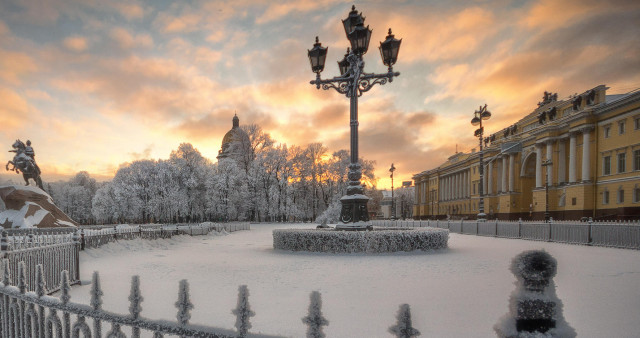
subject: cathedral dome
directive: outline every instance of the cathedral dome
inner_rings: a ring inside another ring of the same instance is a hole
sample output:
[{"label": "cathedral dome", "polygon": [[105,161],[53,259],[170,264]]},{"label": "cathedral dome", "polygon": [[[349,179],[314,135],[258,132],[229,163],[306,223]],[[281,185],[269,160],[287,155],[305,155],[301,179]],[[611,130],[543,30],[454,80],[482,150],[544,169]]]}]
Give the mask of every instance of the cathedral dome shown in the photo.
[{"label": "cathedral dome", "polygon": [[[245,131],[239,127],[239,118],[235,114],[232,121],[232,129],[227,132],[223,138],[221,148],[219,151],[217,158],[219,159],[224,158],[231,156],[235,157],[242,156],[244,152],[243,150],[249,146],[249,138]],[[232,147],[232,143],[237,143],[239,147]]]}]

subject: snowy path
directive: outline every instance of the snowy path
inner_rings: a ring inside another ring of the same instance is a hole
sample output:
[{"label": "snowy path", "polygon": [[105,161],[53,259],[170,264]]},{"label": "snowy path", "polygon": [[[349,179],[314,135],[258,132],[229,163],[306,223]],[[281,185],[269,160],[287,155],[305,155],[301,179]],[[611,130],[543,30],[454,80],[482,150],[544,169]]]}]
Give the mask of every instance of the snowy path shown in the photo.
[{"label": "snowy path", "polygon": [[[157,319],[174,319],[179,279],[189,279],[193,308],[191,322],[233,329],[234,318],[230,310],[235,307],[238,285],[247,284],[250,291],[250,303],[256,314],[252,319],[253,331],[303,338],[306,330],[300,319],[306,315],[310,291],[317,290],[322,293],[323,311],[330,324],[324,329],[328,337],[390,337],[386,329],[394,323],[396,310],[401,303],[410,303],[415,327],[422,331],[422,337],[495,337],[492,327],[507,310],[507,300],[513,288],[514,277],[508,270],[510,259],[523,250],[544,248],[558,260],[557,294],[564,303],[565,318],[576,330],[579,337],[639,337],[640,330],[640,251],[450,234],[449,249],[439,252],[382,254],[367,256],[361,254],[339,255],[279,252],[272,249],[271,230],[278,228],[311,228],[309,224],[284,225],[280,224],[252,225],[252,231],[243,231],[224,236],[178,237],[170,240],[121,242],[81,253],[81,280],[90,281],[93,270],[99,270],[104,294],[104,309],[127,314],[131,275],[139,274],[141,280],[143,317]],[[73,288],[72,301],[89,304],[89,285]]]}]

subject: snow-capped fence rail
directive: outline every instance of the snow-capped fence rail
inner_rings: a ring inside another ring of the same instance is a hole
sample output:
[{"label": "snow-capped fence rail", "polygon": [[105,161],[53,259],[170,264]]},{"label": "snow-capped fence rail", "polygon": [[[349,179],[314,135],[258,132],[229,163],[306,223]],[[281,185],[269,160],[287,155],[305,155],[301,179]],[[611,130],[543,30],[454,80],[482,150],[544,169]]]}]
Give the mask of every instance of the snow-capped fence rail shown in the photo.
[{"label": "snow-capped fence rail", "polygon": [[[183,337],[277,337],[263,334],[246,334],[246,329],[251,327],[246,316],[248,308],[248,292],[242,295],[246,308],[235,309],[239,318],[235,321],[242,324],[237,332],[220,328],[189,324],[190,315],[193,305],[190,300],[189,285],[185,279],[180,282],[176,304],[177,314],[175,322],[164,320],[151,320],[141,316],[143,299],[138,276],[133,276],[131,284],[129,314],[119,314],[102,309],[102,293],[98,273],[94,272],[91,288],[91,296],[90,305],[81,304],[70,302],[70,285],[67,270],[61,273],[61,281],[57,289],[61,290],[60,298],[46,296],[48,289],[43,277],[43,265],[38,265],[36,270],[35,293],[27,290],[26,266],[23,261],[17,265],[16,286],[12,283],[10,263],[5,259],[3,264],[0,288],[0,337],[21,338],[80,337],[81,332],[83,337],[130,337],[139,338],[142,333],[148,333],[155,338],[167,335]],[[110,325],[110,331],[105,326],[103,335],[103,326]]]},{"label": "snow-capped fence rail", "polygon": [[590,219],[586,221],[553,221],[548,222],[536,221],[508,221],[494,220],[481,222],[473,220],[377,220],[372,221],[373,225],[387,227],[432,227],[449,229],[450,232],[456,233],[507,238],[515,238],[544,241],[636,249],[640,249],[640,221],[604,222],[595,222]]},{"label": "snow-capped fence rail", "polygon": [[206,222],[198,224],[174,224],[126,225],[98,226],[83,227],[79,228],[80,234],[81,248],[96,248],[108,243],[120,240],[128,240],[136,238],[151,239],[170,238],[176,235],[189,235],[193,236],[200,235],[205,235],[213,231],[222,232],[220,231],[232,232],[250,229],[250,223],[218,223]]},{"label": "snow-capped fence rail", "polygon": [[2,231],[0,238],[0,258],[8,260],[12,269],[11,274],[17,275],[18,262],[26,262],[25,272],[26,286],[29,291],[34,291],[36,287],[36,265],[44,265],[44,280],[48,285],[55,286],[48,291],[53,292],[57,291],[56,286],[60,284],[60,272],[64,270],[68,271],[71,284],[79,283],[79,258],[80,244],[77,232],[53,234],[45,231],[41,232],[19,233],[9,236],[7,231]]}]

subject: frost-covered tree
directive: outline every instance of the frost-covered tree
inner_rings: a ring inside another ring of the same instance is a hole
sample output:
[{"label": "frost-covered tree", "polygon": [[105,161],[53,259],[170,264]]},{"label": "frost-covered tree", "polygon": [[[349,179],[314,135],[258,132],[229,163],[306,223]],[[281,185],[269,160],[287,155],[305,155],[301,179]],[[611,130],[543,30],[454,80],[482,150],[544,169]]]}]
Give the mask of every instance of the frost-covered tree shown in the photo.
[{"label": "frost-covered tree", "polygon": [[310,303],[308,311],[308,315],[302,319],[303,323],[307,324],[308,328],[307,329],[306,338],[324,338],[323,326],[327,326],[329,322],[323,315],[321,310],[322,306],[321,294],[317,291],[313,291],[310,295]]},{"label": "frost-covered tree", "polygon": [[245,337],[249,330],[252,326],[250,322],[250,317],[255,316],[255,312],[252,311],[248,300],[249,295],[249,291],[246,285],[240,285],[238,291],[238,299],[236,308],[232,312],[236,317],[235,327],[238,331],[238,337]]},{"label": "frost-covered tree", "polygon": [[398,338],[410,338],[419,336],[421,334],[417,329],[413,328],[412,323],[410,308],[409,304],[401,304],[396,316],[397,320],[396,325],[389,327],[389,332],[394,335]]}]

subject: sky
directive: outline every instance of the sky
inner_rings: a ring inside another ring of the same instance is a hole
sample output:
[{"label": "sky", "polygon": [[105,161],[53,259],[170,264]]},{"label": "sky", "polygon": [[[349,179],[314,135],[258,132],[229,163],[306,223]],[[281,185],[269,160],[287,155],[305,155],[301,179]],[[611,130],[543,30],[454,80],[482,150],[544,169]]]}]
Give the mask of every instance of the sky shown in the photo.
[{"label": "sky", "polygon": [[[121,164],[140,159],[164,159],[183,142],[189,142],[214,163],[223,135],[230,129],[236,112],[242,124],[257,123],[279,143],[302,146],[320,141],[332,151],[349,148],[349,99],[332,90],[318,90],[308,82],[314,79],[307,56],[316,36],[329,48],[323,79],[338,75],[337,63],[349,46],[341,22],[354,4],[373,31],[369,52],[364,56],[366,72],[386,72],[377,49],[390,27],[402,43],[394,70],[402,74],[391,83],[373,88],[359,99],[360,157],[375,161],[379,187],[390,187],[389,168],[394,162],[396,186],[420,172],[436,167],[457,151],[469,152],[477,143],[470,120],[475,110],[486,103],[493,116],[485,124],[485,133],[497,132],[535,109],[544,91],[557,92],[560,99],[605,83],[609,94],[624,93],[640,87],[640,1],[553,0],[513,1],[341,1],[337,0],[273,1],[266,0],[198,1],[1,0],[0,5],[0,142],[8,151],[15,139],[31,140],[45,181],[65,180],[79,171],[86,171],[99,180],[111,179]],[[0,179],[17,176],[2,170]]]}]

